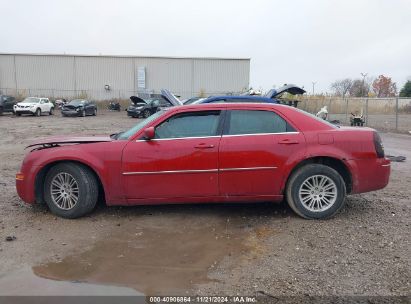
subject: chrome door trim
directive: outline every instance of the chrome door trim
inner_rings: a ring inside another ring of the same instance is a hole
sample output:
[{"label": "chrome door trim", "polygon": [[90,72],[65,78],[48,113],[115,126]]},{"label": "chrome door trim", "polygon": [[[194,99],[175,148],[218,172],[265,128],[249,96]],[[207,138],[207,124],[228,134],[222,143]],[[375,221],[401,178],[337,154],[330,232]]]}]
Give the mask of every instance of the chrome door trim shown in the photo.
[{"label": "chrome door trim", "polygon": [[218,169],[204,169],[202,170],[180,170],[160,171],[146,171],[128,172],[124,172],[121,174],[126,175],[144,175],[161,174],[165,174],[184,173],[205,173],[218,172]]},{"label": "chrome door trim", "polygon": [[242,168],[223,168],[218,170],[222,172],[239,171],[245,171],[262,170],[266,170],[277,169],[277,167],[246,167]]},{"label": "chrome door trim", "polygon": [[211,169],[189,170],[181,170],[159,171],[144,171],[128,172],[124,172],[121,174],[126,175],[147,175],[160,174],[191,173],[207,173],[220,172],[241,171],[265,170],[267,170],[277,169],[277,167],[245,167],[243,168],[233,168]]}]

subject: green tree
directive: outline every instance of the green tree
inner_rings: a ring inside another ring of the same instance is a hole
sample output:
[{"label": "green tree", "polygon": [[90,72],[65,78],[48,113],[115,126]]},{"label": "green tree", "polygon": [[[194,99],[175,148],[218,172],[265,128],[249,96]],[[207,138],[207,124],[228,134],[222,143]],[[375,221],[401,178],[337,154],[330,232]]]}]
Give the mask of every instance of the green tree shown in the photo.
[{"label": "green tree", "polygon": [[408,80],[404,85],[400,92],[400,97],[411,97],[411,80]]}]

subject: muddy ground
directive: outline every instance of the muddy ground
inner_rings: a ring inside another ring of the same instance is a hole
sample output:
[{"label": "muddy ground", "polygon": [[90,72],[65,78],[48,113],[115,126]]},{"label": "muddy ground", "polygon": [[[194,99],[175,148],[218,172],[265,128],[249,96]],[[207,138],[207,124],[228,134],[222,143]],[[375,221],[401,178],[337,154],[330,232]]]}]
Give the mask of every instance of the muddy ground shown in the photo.
[{"label": "muddy ground", "polygon": [[[141,206],[124,208],[99,206],[90,216],[75,220],[65,220],[52,215],[45,207],[24,205],[15,192],[14,177],[26,152],[24,148],[32,138],[61,134],[103,134],[112,133],[132,126],[137,120],[126,117],[124,112],[101,112],[97,117],[65,118],[58,116],[26,117],[0,116],[0,295],[65,294],[84,294],[213,295],[252,295],[269,298],[273,296],[333,295],[342,296],[387,296],[410,295],[410,259],[411,135],[382,134],[387,154],[407,156],[406,163],[392,163],[392,177],[388,187],[378,192],[350,196],[344,209],[333,219],[322,221],[310,221],[299,218],[284,204],[248,204]],[[6,241],[7,236],[16,237],[14,241]]]}]

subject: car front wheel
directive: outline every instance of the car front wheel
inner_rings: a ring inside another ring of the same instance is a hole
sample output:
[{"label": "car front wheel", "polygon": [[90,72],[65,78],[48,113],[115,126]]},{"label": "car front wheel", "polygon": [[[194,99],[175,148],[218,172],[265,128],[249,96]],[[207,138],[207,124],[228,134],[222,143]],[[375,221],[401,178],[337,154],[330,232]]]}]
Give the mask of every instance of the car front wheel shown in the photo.
[{"label": "car front wheel", "polygon": [[63,218],[78,218],[92,211],[97,203],[98,195],[98,184],[95,176],[89,169],[82,165],[73,163],[61,163],[52,167],[46,175],[44,186],[44,198],[51,212]]},{"label": "car front wheel", "polygon": [[41,109],[39,108],[37,108],[34,114],[34,115],[38,117],[41,116]]},{"label": "car front wheel", "polygon": [[49,113],[49,115],[53,115],[54,109],[55,108],[51,107]]},{"label": "car front wheel", "polygon": [[287,184],[286,195],[289,206],[300,216],[309,219],[325,219],[333,216],[344,206],[346,194],[346,188],[344,180],[338,172],[332,168],[321,164],[310,164],[302,167],[292,174]]}]

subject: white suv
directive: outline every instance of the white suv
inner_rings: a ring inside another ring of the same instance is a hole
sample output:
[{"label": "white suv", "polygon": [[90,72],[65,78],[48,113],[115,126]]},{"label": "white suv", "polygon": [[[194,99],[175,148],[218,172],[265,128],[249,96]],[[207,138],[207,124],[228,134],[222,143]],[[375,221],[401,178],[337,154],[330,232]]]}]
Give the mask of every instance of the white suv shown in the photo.
[{"label": "white suv", "polygon": [[48,98],[28,97],[21,102],[14,105],[14,111],[17,116],[19,116],[22,114],[31,114],[37,116],[41,116],[42,113],[47,113],[52,116],[54,109],[54,105],[50,101]]}]

